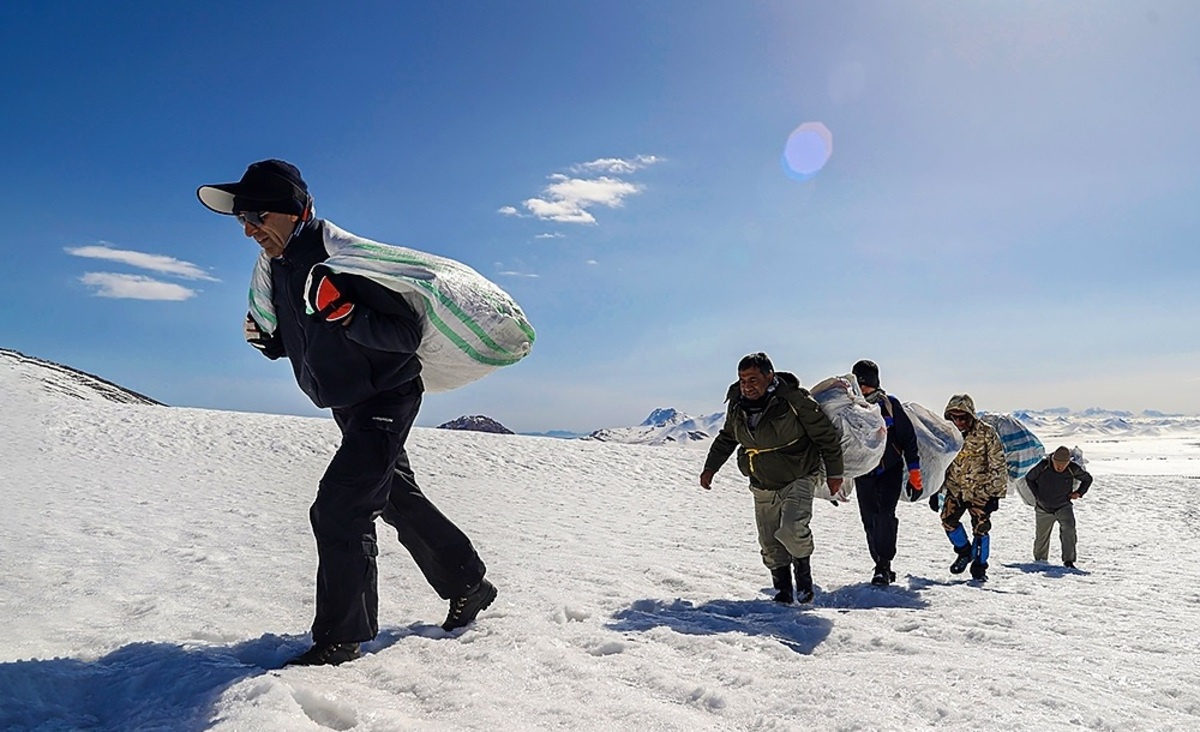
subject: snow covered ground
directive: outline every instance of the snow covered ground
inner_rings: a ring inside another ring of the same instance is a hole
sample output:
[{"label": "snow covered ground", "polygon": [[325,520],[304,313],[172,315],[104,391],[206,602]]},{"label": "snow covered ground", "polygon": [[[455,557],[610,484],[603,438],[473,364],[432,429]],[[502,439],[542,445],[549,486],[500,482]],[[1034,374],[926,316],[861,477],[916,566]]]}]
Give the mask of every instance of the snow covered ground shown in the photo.
[{"label": "snow covered ground", "polygon": [[702,451],[418,428],[410,448],[422,486],[473,538],[501,595],[472,627],[450,634],[438,628],[446,609],[381,522],[381,634],[362,659],[337,668],[277,668],[284,659],[308,646],[315,558],[306,510],[338,436],[331,420],[108,403],[37,391],[14,370],[0,369],[0,618],[0,730],[1194,730],[1200,727],[1200,588],[1195,537],[1200,533],[1200,431],[1159,435],[1041,434],[1048,447],[1079,444],[1097,481],[1079,505],[1080,570],[1032,563],[1033,512],[1014,497],[995,515],[991,582],[975,587],[948,573],[951,549],[926,503],[902,505],[898,585],[880,590],[869,585],[870,564],[855,506],[819,504],[815,515],[817,601],[809,608],[772,604],[754,538],[750,497],[730,463],[708,493],[697,487]]}]

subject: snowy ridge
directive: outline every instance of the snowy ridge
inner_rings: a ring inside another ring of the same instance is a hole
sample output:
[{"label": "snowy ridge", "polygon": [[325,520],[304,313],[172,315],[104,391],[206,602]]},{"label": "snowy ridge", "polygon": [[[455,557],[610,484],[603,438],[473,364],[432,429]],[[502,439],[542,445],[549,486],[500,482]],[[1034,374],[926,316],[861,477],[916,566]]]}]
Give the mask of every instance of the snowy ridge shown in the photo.
[{"label": "snowy ridge", "polygon": [[34,385],[34,389],[50,394],[65,396],[82,400],[93,400],[100,399],[116,403],[133,404],[162,405],[158,401],[88,373],[63,365],[33,357],[8,349],[0,349],[0,371],[10,371],[18,377]]}]

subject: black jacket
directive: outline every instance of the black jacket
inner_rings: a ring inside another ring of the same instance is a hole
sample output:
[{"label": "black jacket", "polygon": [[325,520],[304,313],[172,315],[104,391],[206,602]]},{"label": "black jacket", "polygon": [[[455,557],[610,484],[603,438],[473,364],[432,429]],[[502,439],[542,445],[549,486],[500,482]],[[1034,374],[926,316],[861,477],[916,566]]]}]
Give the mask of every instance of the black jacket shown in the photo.
[{"label": "black jacket", "polygon": [[886,394],[886,404],[880,401],[877,405],[882,412],[887,429],[887,438],[884,454],[878,467],[870,475],[876,475],[902,466],[906,470],[920,469],[920,464],[916,434],[910,418],[897,398]]},{"label": "black jacket", "polygon": [[318,316],[306,314],[305,287],[311,269],[328,258],[322,235],[323,222],[318,219],[304,224],[287,245],[283,255],[270,261],[272,297],[279,325],[265,353],[270,359],[286,355],[291,362],[298,385],[317,407],[347,407],[410,382],[420,375],[421,365],[415,353],[421,341],[421,323],[417,314],[402,296],[372,281],[358,276],[342,274],[330,275],[335,284],[356,307],[349,325],[328,322]]},{"label": "black jacket", "polygon": [[[1071,504],[1070,493],[1074,491],[1081,495],[1085,494],[1093,481],[1092,476],[1081,466],[1073,462],[1068,463],[1067,468],[1061,473],[1054,470],[1048,458],[1044,458],[1028,472],[1025,479],[1036,500],[1037,505],[1044,510],[1053,512]],[[1080,481],[1078,489],[1074,487],[1075,479]]]}]

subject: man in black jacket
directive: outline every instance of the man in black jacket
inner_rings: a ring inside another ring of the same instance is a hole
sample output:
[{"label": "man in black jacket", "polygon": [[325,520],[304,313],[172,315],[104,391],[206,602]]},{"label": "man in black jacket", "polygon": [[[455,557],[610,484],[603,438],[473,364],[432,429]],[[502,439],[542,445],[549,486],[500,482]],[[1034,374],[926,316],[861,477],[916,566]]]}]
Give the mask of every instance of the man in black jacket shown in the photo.
[{"label": "man in black jacket", "polygon": [[1035,515],[1036,521],[1034,551],[1034,561],[1048,561],[1050,536],[1055,522],[1059,525],[1063,565],[1069,568],[1075,568],[1077,533],[1072,501],[1079,499],[1087,492],[1093,481],[1092,476],[1080,465],[1071,461],[1071,452],[1064,446],[1059,446],[1049,458],[1044,458],[1027,473],[1025,479],[1035,499]]},{"label": "man in black jacket", "polygon": [[874,567],[871,583],[878,586],[888,585],[896,579],[891,565],[896,553],[898,526],[896,509],[907,474],[914,500],[919,498],[922,486],[916,434],[910,419],[898,399],[885,393],[880,385],[879,368],[873,361],[863,359],[854,364],[852,371],[866,400],[880,407],[887,429],[887,438],[884,454],[879,464],[871,473],[853,479],[861,518]]},{"label": "man in black jacket", "polygon": [[268,335],[249,312],[245,322],[245,339],[271,359],[288,358],[299,386],[317,407],[330,408],[342,435],[342,442],[322,478],[310,514],[319,559],[311,649],[287,662],[296,665],[336,665],[360,656],[359,644],[378,634],[378,606],[375,519],[380,516],[394,528],[432,587],[451,605],[442,627],[448,631],[467,625],[496,598],[497,590],[484,576],[486,569],[468,538],[423,495],[416,481],[404,446],[422,401],[421,363],[416,351],[422,337],[421,319],[403,297],[366,278],[331,271],[322,264],[328,257],[322,231],[325,222],[314,217],[313,201],[298,168],[283,160],[266,160],[251,164],[238,182],[201,186],[196,193],[203,205],[220,214],[233,215],[269,258],[272,303],[277,327]]}]

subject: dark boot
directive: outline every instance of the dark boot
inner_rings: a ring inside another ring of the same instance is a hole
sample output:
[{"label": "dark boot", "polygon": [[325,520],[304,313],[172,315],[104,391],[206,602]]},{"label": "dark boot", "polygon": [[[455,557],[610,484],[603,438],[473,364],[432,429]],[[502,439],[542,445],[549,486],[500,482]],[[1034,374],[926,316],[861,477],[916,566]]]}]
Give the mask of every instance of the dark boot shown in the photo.
[{"label": "dark boot", "polygon": [[988,567],[988,562],[990,550],[990,538],[987,534],[975,536],[972,547],[972,555],[973,561],[971,565],[971,573],[974,580],[982,582],[987,580],[987,576],[986,571]]},{"label": "dark boot", "polygon": [[953,546],[958,556],[951,566],[950,570],[952,574],[960,574],[965,570],[972,559],[973,555],[973,548],[967,537],[965,530],[961,523],[952,530],[946,533]]},{"label": "dark boot", "polygon": [[795,602],[802,604],[811,602],[814,596],[810,560],[809,556],[802,558],[795,558],[793,562],[795,577],[796,591]]},{"label": "dark boot", "polygon": [[972,561],[973,553],[971,546],[967,545],[962,547],[954,547],[957,553],[957,557],[949,569],[952,574],[961,574]]},{"label": "dark boot", "polygon": [[289,660],[284,664],[289,666],[294,665],[312,666],[317,665],[338,665],[359,658],[361,654],[358,643],[348,643],[344,644],[328,644],[314,645],[307,651]]},{"label": "dark boot", "polygon": [[772,599],[776,602],[787,604],[792,603],[794,598],[791,571],[790,566],[784,566],[771,569],[773,586],[778,592]]},{"label": "dark boot", "polygon": [[465,596],[450,599],[448,615],[442,625],[443,630],[451,631],[464,626],[473,621],[480,612],[488,607],[493,602],[497,595],[497,589],[488,580],[484,579]]},{"label": "dark boot", "polygon": [[895,575],[890,568],[890,562],[878,562],[875,567],[874,575],[871,580],[871,584],[877,586],[885,586],[894,581]]}]

